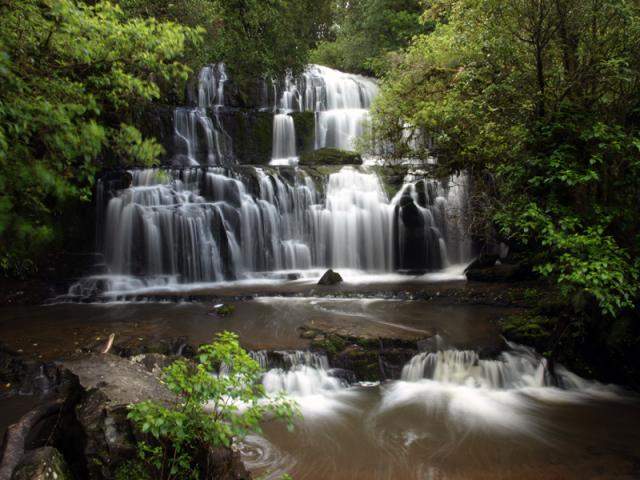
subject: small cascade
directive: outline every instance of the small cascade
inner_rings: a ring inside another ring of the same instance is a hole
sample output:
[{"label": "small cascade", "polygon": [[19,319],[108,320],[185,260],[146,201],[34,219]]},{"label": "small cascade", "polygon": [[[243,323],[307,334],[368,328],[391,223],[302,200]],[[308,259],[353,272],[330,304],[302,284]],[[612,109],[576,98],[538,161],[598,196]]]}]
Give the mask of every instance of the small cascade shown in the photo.
[{"label": "small cascade", "polygon": [[282,113],[274,115],[273,130],[273,144],[271,165],[282,164],[287,165],[297,163],[297,158],[295,140],[295,129],[293,117],[287,114]]},{"label": "small cascade", "polygon": [[432,353],[422,353],[414,357],[403,369],[401,379],[407,381],[418,381],[424,379],[430,379],[440,383],[490,389],[516,389],[528,387],[546,387],[555,385],[548,370],[546,359],[539,356],[531,349],[511,343],[511,350],[505,351],[495,360],[481,359],[475,351],[443,350]]},{"label": "small cascade", "polygon": [[475,351],[447,349],[416,355],[403,368],[400,381],[394,382],[384,391],[380,411],[387,412],[412,405],[419,406],[425,414],[435,421],[444,418],[449,426],[458,431],[467,432],[471,429],[480,430],[499,430],[537,436],[543,435],[536,414],[543,405],[553,403],[565,404],[601,400],[621,399],[620,391],[614,387],[583,379],[565,369],[560,365],[556,365],[552,374],[545,359],[530,348],[507,342],[508,348],[495,359],[482,359]]},{"label": "small cascade", "polygon": [[356,146],[356,140],[364,134],[369,118],[369,109],[378,91],[376,83],[371,79],[357,75],[347,74],[329,68],[316,65],[311,65],[306,74],[308,84],[317,86],[307,91],[311,99],[307,99],[307,105],[313,105],[313,111],[317,111],[315,148],[333,147],[348,150],[354,150]]},{"label": "small cascade", "polygon": [[[323,394],[341,390],[347,386],[345,381],[330,375],[327,356],[307,351],[294,351],[292,352],[274,352],[275,356],[279,357],[280,367],[271,369],[264,374],[262,382],[266,392],[270,394],[286,393],[295,397],[300,397]],[[269,361],[264,360],[266,355],[258,355],[259,363],[269,365]]]}]

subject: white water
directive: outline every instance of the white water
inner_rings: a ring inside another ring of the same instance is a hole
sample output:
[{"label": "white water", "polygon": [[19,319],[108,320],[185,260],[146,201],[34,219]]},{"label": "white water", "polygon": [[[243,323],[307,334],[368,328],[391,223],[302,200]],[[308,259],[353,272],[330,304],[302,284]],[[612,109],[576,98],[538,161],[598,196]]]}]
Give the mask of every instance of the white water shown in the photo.
[{"label": "white water", "polygon": [[313,364],[312,355],[290,364],[290,370],[272,369],[265,374],[263,382],[268,393],[273,394],[283,392],[300,403],[305,419],[310,420],[319,415],[327,416],[334,413],[353,409],[362,395],[379,392],[377,404],[373,409],[373,418],[410,406],[421,407],[426,414],[444,418],[452,427],[466,430],[485,429],[515,431],[532,436],[542,436],[543,432],[538,429],[535,422],[539,402],[578,404],[591,401],[620,401],[625,399],[622,390],[583,379],[559,365],[552,376],[545,360],[529,348],[510,343],[509,349],[493,360],[482,359],[474,351],[444,350],[416,355],[404,368],[401,379],[378,385],[349,387],[345,382],[329,375],[328,366],[322,361]]},{"label": "white water", "polygon": [[273,148],[271,165],[279,164],[286,165],[290,164],[294,166],[297,162],[296,148],[295,141],[295,128],[293,118],[287,114],[274,114],[273,131]]},{"label": "white water", "polygon": [[355,151],[357,147],[357,141],[366,131],[368,127],[370,106],[378,91],[377,85],[373,79],[357,75],[349,74],[319,65],[310,65],[298,79],[290,75],[286,76],[276,111],[273,124],[274,134],[272,165],[297,164],[295,145],[295,129],[293,117],[287,114],[306,111],[315,113],[315,149],[329,147]]},{"label": "white water", "polygon": [[390,271],[394,264],[392,240],[392,228],[393,206],[388,203],[386,196],[376,175],[362,172],[351,167],[345,167],[339,173],[331,174],[327,183],[325,205],[312,208],[311,213],[315,234],[314,243],[316,247],[316,263],[320,265],[331,265],[332,267],[380,271]]},{"label": "white water", "polygon": [[[175,109],[175,164],[182,168],[171,170],[133,170],[131,186],[118,191],[99,183],[98,246],[104,255],[105,273],[82,280],[69,291],[73,296],[89,296],[93,293],[175,289],[179,285],[266,278],[273,272],[305,272],[312,269],[339,268],[349,275],[353,272],[389,274],[397,270],[428,272],[467,262],[472,255],[463,220],[467,202],[465,183],[420,180],[424,175],[407,178],[404,188],[392,199],[388,199],[377,175],[366,168],[345,167],[327,177],[325,185],[316,185],[302,169],[291,172],[249,166],[235,167],[232,142],[222,126],[221,116],[226,110],[225,85],[229,81],[223,63],[202,68],[198,77],[197,106]],[[296,164],[297,155],[293,111],[311,111],[316,113],[317,146],[346,146],[345,141],[328,138],[355,138],[363,132],[366,113],[378,90],[374,81],[312,64],[300,77],[287,76],[279,94],[277,82],[271,83],[279,102],[273,105],[274,119],[272,162],[285,165]]]},{"label": "white water", "polygon": [[[275,272],[303,272],[330,267],[342,269],[346,280],[357,282],[362,273],[386,273],[389,278],[379,277],[380,282],[391,281],[390,275],[395,269],[436,270],[468,259],[470,255],[449,257],[462,249],[457,242],[468,242],[455,237],[447,238],[449,204],[457,206],[459,192],[434,181],[420,183],[429,186],[429,195],[407,194],[416,191],[414,184],[409,184],[389,203],[377,176],[363,168],[345,167],[328,177],[323,199],[310,177],[300,170],[285,178],[274,170],[252,167],[239,171],[219,168],[168,170],[133,170],[131,186],[116,193],[108,202],[101,227],[107,273],[97,277],[89,277],[72,288],[71,295],[87,296],[91,292],[161,290],[181,284],[196,284],[278,276]],[[434,221],[405,226],[405,211],[409,207]],[[412,243],[405,241],[407,227],[412,234]],[[442,279],[451,278],[449,273],[442,271]],[[316,278],[322,272],[305,275]],[[434,280],[439,276],[433,273],[428,280]]]}]

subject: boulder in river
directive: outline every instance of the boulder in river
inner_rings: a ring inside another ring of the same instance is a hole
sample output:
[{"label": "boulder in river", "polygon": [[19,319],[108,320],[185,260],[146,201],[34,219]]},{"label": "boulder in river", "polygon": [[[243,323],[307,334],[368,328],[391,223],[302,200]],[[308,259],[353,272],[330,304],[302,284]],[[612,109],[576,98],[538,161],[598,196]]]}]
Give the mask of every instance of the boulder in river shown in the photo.
[{"label": "boulder in river", "polygon": [[323,275],[319,281],[317,285],[329,286],[338,284],[344,281],[339,273],[335,272],[331,269],[328,269]]}]

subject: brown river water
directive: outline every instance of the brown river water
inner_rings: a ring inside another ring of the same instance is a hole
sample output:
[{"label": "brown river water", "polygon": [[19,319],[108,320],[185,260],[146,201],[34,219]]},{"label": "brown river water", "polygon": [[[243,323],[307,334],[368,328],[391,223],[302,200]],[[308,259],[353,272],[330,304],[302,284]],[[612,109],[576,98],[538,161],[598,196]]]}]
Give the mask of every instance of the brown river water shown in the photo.
[{"label": "brown river water", "polygon": [[[640,404],[637,397],[619,388],[579,379],[566,371],[563,389],[548,383],[541,375],[544,365],[533,352],[514,345],[513,354],[492,361],[480,360],[470,350],[494,343],[497,335],[494,321],[508,311],[502,308],[477,306],[441,306],[422,301],[363,299],[261,297],[233,303],[237,310],[229,317],[211,316],[209,304],[202,302],[166,303],[63,304],[33,307],[7,307],[0,310],[0,340],[14,349],[47,360],[63,359],[82,347],[116,334],[116,341],[140,342],[184,335],[191,343],[208,342],[216,331],[237,331],[246,349],[303,350],[309,345],[299,337],[298,327],[320,320],[372,332],[387,331],[391,335],[435,333],[447,340],[440,358],[418,358],[404,369],[402,380],[373,384],[346,385],[324,369],[298,364],[289,371],[271,370],[264,378],[267,391],[284,390],[299,403],[303,416],[292,433],[278,423],[267,421],[262,436],[250,436],[241,447],[244,459],[257,478],[276,479],[288,472],[295,480],[359,479],[640,479]],[[31,398],[0,401],[0,429],[28,409]],[[431,365],[428,376],[423,365]]]}]

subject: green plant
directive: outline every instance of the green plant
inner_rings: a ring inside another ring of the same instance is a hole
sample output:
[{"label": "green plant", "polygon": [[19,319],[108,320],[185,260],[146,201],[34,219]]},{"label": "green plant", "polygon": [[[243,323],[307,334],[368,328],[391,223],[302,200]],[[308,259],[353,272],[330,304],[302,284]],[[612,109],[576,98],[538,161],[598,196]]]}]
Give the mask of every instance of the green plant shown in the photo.
[{"label": "green plant", "polygon": [[259,379],[262,372],[259,366],[239,344],[237,335],[225,331],[217,335],[213,343],[201,346],[195,364],[183,359],[175,362],[164,370],[163,380],[167,387],[175,396],[175,401],[168,406],[151,400],[131,405],[129,417],[147,438],[139,444],[139,459],[153,479],[198,479],[207,473],[207,457],[210,450],[219,447],[228,447],[253,432],[260,432],[260,421],[268,414],[287,422],[289,429],[293,426],[292,421],[297,412],[297,405],[283,396],[267,397]]},{"label": "green plant", "polygon": [[236,306],[232,305],[225,304],[215,309],[216,314],[220,316],[225,316],[233,314],[235,311],[235,307]]}]

